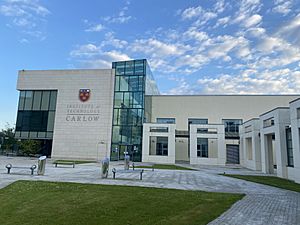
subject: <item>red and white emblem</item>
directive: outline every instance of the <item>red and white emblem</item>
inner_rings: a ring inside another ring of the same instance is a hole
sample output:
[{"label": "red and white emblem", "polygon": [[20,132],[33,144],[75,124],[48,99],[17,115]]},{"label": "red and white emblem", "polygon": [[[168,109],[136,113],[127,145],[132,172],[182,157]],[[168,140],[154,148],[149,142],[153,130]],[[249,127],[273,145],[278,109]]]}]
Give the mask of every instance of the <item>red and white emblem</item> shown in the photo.
[{"label": "red and white emblem", "polygon": [[87,101],[89,99],[91,91],[90,93],[90,89],[80,89],[79,92],[79,99],[83,102]]}]

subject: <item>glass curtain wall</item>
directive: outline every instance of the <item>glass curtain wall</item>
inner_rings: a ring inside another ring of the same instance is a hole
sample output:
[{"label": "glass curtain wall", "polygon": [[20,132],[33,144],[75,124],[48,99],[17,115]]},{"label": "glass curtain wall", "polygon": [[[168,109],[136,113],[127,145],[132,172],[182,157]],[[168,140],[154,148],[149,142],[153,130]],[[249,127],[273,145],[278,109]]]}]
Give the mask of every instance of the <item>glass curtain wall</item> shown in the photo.
[{"label": "glass curtain wall", "polygon": [[128,152],[128,153],[134,161],[141,161],[142,135],[142,126],[145,119],[144,112],[144,104],[146,72],[146,60],[133,60],[131,61],[114,62],[112,66],[115,71],[114,105],[113,116],[112,141],[111,156],[111,160],[120,160],[124,159],[124,152]]},{"label": "glass curtain wall", "polygon": [[57,91],[52,91],[20,91],[20,95],[19,100],[16,127],[15,137],[22,139],[53,139],[54,121],[55,117],[56,105]]}]

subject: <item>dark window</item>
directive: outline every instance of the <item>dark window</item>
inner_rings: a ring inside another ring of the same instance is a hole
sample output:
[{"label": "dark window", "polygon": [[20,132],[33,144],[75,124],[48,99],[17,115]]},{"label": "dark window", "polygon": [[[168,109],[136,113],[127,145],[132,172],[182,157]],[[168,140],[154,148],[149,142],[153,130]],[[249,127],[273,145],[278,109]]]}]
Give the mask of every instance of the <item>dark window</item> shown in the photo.
[{"label": "dark window", "polygon": [[293,167],[294,167],[293,151],[292,142],[292,137],[291,128],[287,128],[289,129],[286,129],[286,136],[287,150],[287,154],[288,166]]},{"label": "dark window", "polygon": [[197,138],[197,157],[203,157],[208,158],[208,139],[206,138]]},{"label": "dark window", "polygon": [[16,125],[16,137],[21,138],[52,138],[53,134],[54,126],[55,113],[56,107],[57,91],[20,91],[19,104]]},{"label": "dark window", "polygon": [[[47,131],[48,115],[48,111],[22,111],[18,113],[17,120],[16,130],[19,131]],[[54,129],[50,130],[53,131],[53,130]]]},{"label": "dark window", "polygon": [[241,119],[224,119],[222,120],[225,127],[225,137],[228,138],[239,138],[239,125],[243,124]]},{"label": "dark window", "polygon": [[175,124],[176,122],[175,118],[158,118],[156,119],[157,123],[168,124]]},{"label": "dark window", "polygon": [[34,92],[33,105],[32,110],[40,110],[41,106],[41,103],[42,91],[36,91]]},{"label": "dark window", "polygon": [[150,127],[150,132],[155,132],[164,133],[168,133],[168,127]]}]

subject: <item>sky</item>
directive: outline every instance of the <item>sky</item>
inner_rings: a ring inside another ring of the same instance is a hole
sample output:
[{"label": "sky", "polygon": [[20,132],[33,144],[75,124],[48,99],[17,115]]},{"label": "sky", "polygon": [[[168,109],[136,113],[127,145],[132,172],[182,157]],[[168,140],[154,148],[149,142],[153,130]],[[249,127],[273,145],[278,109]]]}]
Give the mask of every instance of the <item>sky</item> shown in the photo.
[{"label": "sky", "polygon": [[116,61],[143,58],[148,60],[161,94],[180,95],[205,94],[300,94],[300,0],[142,0],[25,0],[0,0],[0,129],[7,123],[14,125],[16,118],[18,95],[16,85],[18,70],[35,70],[89,68],[111,68],[111,62]]}]

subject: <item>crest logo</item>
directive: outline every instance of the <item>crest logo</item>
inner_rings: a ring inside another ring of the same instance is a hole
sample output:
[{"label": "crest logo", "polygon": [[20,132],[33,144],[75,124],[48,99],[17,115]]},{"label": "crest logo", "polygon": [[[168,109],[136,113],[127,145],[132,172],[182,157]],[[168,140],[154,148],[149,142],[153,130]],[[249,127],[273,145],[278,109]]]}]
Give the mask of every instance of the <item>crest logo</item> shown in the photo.
[{"label": "crest logo", "polygon": [[83,102],[85,102],[89,99],[91,91],[90,93],[90,89],[80,89],[79,92],[79,99]]}]

